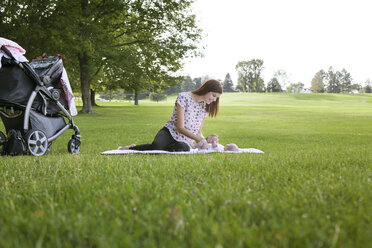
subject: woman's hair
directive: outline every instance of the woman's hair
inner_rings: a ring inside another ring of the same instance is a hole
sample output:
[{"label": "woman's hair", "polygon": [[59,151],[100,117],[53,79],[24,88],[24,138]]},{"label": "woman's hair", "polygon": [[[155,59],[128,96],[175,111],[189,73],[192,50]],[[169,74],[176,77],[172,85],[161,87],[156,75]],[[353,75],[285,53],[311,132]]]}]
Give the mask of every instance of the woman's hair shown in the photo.
[{"label": "woman's hair", "polygon": [[[222,86],[220,82],[217,80],[212,79],[207,81],[202,85],[202,86],[191,92],[194,94],[201,96],[206,94],[210,92],[214,92],[222,94],[223,92]],[[211,104],[206,104],[206,111],[209,112],[209,116],[211,117],[215,117],[217,115],[219,108],[219,97],[218,97],[215,102],[209,103]]]}]

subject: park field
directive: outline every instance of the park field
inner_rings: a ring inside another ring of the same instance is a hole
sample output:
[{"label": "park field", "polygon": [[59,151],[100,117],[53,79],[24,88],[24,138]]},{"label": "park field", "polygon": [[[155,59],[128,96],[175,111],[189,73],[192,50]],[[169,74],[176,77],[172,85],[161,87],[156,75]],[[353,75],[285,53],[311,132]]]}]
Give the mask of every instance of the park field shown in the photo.
[{"label": "park field", "polygon": [[206,119],[203,134],[218,133],[221,144],[235,143],[242,148],[255,148],[263,150],[265,154],[146,155],[102,156],[100,152],[116,148],[120,145],[148,143],[170,117],[176,96],[169,97],[166,101],[157,103],[144,100],[137,107],[131,102],[99,102],[94,115],[81,114],[73,118],[82,133],[82,145],[80,154],[72,155],[67,152],[67,143],[73,132],[67,131],[53,143],[52,150],[43,157],[20,156],[16,157],[0,157],[0,247],[216,247],[372,247],[372,94],[345,95],[341,94],[258,94],[226,93],[221,96],[220,112],[216,119]]}]

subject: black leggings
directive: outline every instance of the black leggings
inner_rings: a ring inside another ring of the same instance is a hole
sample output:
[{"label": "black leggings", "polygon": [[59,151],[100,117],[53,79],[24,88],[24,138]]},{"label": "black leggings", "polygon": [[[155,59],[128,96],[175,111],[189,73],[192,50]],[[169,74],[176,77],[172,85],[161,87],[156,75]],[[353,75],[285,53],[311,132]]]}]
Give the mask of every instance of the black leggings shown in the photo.
[{"label": "black leggings", "polygon": [[139,145],[132,147],[128,148],[131,150],[138,150],[142,151],[147,150],[164,150],[172,152],[177,151],[189,151],[190,147],[184,142],[180,142],[175,140],[172,136],[169,131],[166,127],[163,127],[156,135],[152,144],[145,144]]}]

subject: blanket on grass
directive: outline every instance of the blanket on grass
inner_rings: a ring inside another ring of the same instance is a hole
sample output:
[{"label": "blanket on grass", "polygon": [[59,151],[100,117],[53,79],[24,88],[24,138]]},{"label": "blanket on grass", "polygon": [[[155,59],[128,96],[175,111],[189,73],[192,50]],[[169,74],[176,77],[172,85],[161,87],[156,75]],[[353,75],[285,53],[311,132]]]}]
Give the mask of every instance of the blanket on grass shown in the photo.
[{"label": "blanket on grass", "polygon": [[196,154],[217,153],[229,153],[233,154],[244,153],[264,153],[263,151],[253,148],[242,148],[238,150],[240,151],[224,151],[222,152],[218,151],[204,150],[192,149],[188,152],[170,152],[162,150],[150,150],[146,151],[128,150],[110,150],[102,152],[101,151],[101,155],[113,155],[134,154],[174,154],[172,155],[184,154],[188,155],[189,154]]}]

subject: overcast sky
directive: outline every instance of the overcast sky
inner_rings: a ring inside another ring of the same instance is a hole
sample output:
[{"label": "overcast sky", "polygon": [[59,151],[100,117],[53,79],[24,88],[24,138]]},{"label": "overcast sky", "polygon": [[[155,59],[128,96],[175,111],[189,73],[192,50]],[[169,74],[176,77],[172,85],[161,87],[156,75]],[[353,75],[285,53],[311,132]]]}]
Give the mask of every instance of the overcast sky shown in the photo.
[{"label": "overcast sky", "polygon": [[346,69],[353,76],[354,81],[363,85],[368,78],[372,79],[372,0],[214,0],[195,0],[194,11],[199,21],[199,25],[204,31],[204,58],[189,59],[185,63],[184,73],[189,74],[192,78],[206,75],[223,80],[228,72],[236,85],[237,82],[237,73],[235,67],[238,61],[247,60],[258,58],[264,60],[264,79],[266,84],[271,78],[276,70],[284,69],[290,77],[292,83],[302,82],[308,87],[315,73],[321,69],[327,70],[331,66],[336,70]]}]

